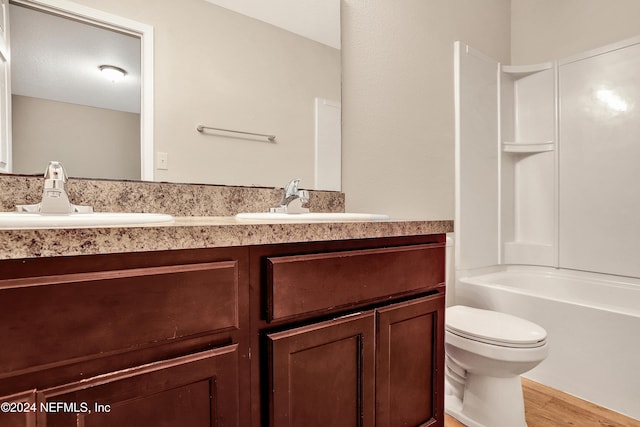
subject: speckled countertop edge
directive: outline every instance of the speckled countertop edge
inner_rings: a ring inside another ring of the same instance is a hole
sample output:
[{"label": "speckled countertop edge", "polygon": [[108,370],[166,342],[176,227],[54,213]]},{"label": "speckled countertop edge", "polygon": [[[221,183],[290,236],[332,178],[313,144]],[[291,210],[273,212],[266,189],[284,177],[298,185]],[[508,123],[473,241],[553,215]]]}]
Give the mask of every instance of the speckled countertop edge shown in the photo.
[{"label": "speckled countertop edge", "polygon": [[0,229],[0,259],[12,259],[150,251],[207,248],[315,241],[407,236],[444,233],[453,231],[453,220],[403,220],[324,222],[260,221],[241,221],[231,217],[176,217],[174,223],[123,226],[68,228]]}]

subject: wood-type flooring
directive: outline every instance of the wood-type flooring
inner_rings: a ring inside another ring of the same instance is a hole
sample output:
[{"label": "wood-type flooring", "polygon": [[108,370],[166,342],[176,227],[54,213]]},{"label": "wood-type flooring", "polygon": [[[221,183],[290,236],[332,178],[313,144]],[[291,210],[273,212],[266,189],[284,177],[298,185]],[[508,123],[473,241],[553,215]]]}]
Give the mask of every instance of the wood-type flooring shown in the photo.
[{"label": "wood-type flooring", "polygon": [[[633,419],[586,401],[524,378],[522,380],[525,405],[525,416],[528,427],[561,427],[565,426],[582,427],[640,427],[640,420]],[[464,425],[446,414],[445,419],[445,427],[464,427]]]}]

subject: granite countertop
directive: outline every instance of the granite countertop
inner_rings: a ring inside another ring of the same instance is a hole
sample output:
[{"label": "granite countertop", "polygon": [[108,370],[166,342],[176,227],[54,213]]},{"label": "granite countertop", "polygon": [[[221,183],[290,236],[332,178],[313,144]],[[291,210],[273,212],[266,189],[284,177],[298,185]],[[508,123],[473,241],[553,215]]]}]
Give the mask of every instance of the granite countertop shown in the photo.
[{"label": "granite countertop", "polygon": [[87,227],[61,228],[0,229],[0,259],[14,259],[40,257],[65,256],[178,249],[189,249],[281,243],[406,236],[444,233],[453,231],[453,220],[399,220],[326,222],[237,220],[233,217],[211,216],[185,217],[176,217],[172,223]]}]

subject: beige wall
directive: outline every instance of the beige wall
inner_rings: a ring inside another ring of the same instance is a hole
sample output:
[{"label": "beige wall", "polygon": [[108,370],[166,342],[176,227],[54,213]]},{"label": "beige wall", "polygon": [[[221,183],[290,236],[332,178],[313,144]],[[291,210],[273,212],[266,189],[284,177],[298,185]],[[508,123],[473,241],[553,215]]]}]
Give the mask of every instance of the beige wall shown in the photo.
[{"label": "beige wall", "polygon": [[512,64],[517,65],[533,64],[561,58],[628,38],[640,35],[640,0],[512,0],[511,52]]},{"label": "beige wall", "polygon": [[503,62],[509,60],[510,0],[405,0],[401,2],[386,0],[345,0],[342,10],[343,28],[342,38],[343,60],[343,189],[346,193],[346,208],[350,211],[378,212],[406,218],[454,218],[454,108],[453,85],[453,42],[461,40]]},{"label": "beige wall", "polygon": [[130,113],[78,105],[22,96],[12,95],[13,173],[32,174],[42,174],[50,160],[61,161],[70,176],[119,179],[140,179],[140,114]]},{"label": "beige wall", "polygon": [[[75,0],[81,4],[154,26],[155,65],[154,69],[155,151],[168,152],[169,171],[155,170],[155,180],[166,181],[246,185],[282,186],[293,178],[302,178],[304,187],[310,188],[314,181],[314,97],[336,100],[340,99],[340,51],[235,13],[201,0],[162,1],[146,0]],[[199,134],[195,129],[198,124],[277,135],[277,144],[237,138],[228,138]]]}]

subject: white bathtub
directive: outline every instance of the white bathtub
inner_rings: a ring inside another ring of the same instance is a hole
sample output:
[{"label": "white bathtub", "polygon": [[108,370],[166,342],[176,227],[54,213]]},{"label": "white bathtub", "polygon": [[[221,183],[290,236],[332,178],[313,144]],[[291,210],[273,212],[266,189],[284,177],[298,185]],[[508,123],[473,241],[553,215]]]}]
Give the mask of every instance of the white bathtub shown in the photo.
[{"label": "white bathtub", "polygon": [[455,303],[510,313],[537,323],[547,329],[550,352],[548,358],[525,376],[531,379],[640,420],[640,280],[575,271],[539,267],[508,267],[500,271],[458,278],[455,284]]}]

